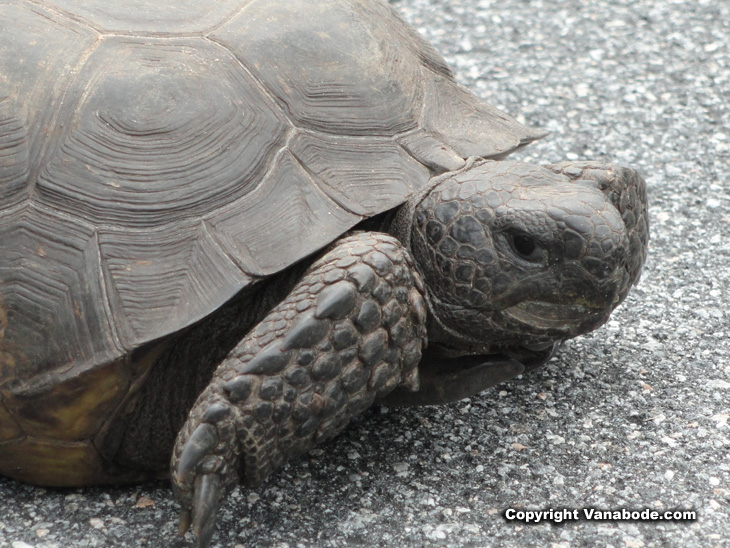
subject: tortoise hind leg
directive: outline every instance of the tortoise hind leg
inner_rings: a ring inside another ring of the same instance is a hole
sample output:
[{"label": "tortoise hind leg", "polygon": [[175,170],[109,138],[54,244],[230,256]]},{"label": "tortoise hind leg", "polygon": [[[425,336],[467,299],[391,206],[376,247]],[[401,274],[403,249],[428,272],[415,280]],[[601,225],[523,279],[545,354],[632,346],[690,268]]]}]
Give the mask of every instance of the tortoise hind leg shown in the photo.
[{"label": "tortoise hind leg", "polygon": [[177,439],[171,465],[174,490],[182,506],[181,533],[192,523],[200,547],[207,546],[214,531],[215,513],[224,496],[239,482],[254,487],[277,468],[341,431],[352,418],[399,385],[418,388],[417,366],[425,340],[425,305],[421,283],[408,255],[397,240],[383,233],[361,233],[341,239],[312,265],[292,291],[239,343],[217,369],[212,380],[198,399]]}]

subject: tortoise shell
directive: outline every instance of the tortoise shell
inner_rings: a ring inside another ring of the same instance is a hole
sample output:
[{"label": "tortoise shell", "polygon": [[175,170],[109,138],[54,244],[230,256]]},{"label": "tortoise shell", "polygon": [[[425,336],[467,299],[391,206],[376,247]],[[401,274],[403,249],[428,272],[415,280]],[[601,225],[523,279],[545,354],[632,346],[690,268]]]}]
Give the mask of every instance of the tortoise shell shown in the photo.
[{"label": "tortoise shell", "polygon": [[[17,468],[29,451],[66,451],[82,460],[105,425],[125,406],[154,359],[153,344],[213,313],[246,285],[281,271],[331,242],[362,220],[400,205],[436,173],[459,168],[469,156],[499,158],[540,136],[458,86],[443,59],[386,4],[376,0],[216,0],[174,2],[50,0],[42,4],[21,0],[0,3],[0,19],[13,22],[0,33],[0,452],[5,452],[0,473],[26,478]],[[51,484],[60,471],[50,469],[40,482]]]}]

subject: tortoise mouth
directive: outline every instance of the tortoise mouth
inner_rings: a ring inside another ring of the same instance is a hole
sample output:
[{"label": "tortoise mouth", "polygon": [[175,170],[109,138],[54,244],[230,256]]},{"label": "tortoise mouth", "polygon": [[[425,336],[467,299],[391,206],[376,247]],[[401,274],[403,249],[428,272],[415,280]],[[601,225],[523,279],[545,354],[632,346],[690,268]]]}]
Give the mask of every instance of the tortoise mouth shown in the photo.
[{"label": "tortoise mouth", "polygon": [[593,308],[580,304],[561,304],[542,301],[528,300],[519,303],[504,310],[507,315],[517,321],[535,328],[547,330],[562,330],[584,323],[589,319],[601,315],[602,309]]}]

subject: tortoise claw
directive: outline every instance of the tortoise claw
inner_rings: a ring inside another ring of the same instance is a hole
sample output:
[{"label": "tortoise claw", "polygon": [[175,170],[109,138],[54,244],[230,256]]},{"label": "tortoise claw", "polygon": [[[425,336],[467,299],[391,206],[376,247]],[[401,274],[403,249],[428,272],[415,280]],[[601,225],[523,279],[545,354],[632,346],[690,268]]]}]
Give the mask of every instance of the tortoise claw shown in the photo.
[{"label": "tortoise claw", "polygon": [[[214,532],[217,512],[224,497],[238,482],[238,477],[235,471],[236,454],[231,441],[224,437],[214,425],[208,422],[202,422],[193,428],[191,423],[179,434],[171,465],[173,488],[181,505],[178,533],[182,538],[192,528],[198,548],[208,548]],[[205,410],[219,409],[212,405],[206,405]],[[216,425],[221,428],[222,419],[227,417],[222,417]]]},{"label": "tortoise claw", "polygon": [[222,494],[220,477],[216,474],[206,474],[198,477],[195,482],[195,487],[192,512],[192,519],[193,531],[197,539],[197,548],[208,548],[215,529],[216,517]]},{"label": "tortoise claw", "polygon": [[177,465],[175,473],[177,480],[183,484],[187,477],[210,451],[215,448],[219,441],[215,427],[210,424],[202,423],[195,428],[195,429],[186,442]]},{"label": "tortoise claw", "polygon": [[192,515],[189,510],[183,509],[180,513],[179,519],[178,532],[178,537],[184,537],[188,530],[192,522]]}]

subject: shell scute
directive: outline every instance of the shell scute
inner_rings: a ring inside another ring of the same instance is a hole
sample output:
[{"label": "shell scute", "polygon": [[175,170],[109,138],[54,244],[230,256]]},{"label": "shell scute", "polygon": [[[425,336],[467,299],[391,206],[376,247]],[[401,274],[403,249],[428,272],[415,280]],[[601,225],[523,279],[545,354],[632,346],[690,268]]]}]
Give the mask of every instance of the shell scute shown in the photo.
[{"label": "shell scute", "polygon": [[422,93],[421,63],[416,54],[399,40],[393,40],[392,21],[384,19],[370,3],[344,0],[328,0],[316,2],[293,2],[289,0],[276,0],[264,2],[254,2],[212,34],[215,39],[228,46],[264,85],[296,124],[305,128],[343,135],[390,136],[416,127],[420,113]]},{"label": "shell scute", "polygon": [[111,225],[136,229],[160,226],[185,219],[196,219],[249,192],[261,177],[274,154],[283,144],[287,126],[278,110],[261,95],[257,83],[221,48],[199,39],[164,40],[109,37],[95,50],[67,93],[58,125],[64,129],[62,135],[51,140],[53,150],[41,171],[37,185],[41,203],[96,225]]}]

